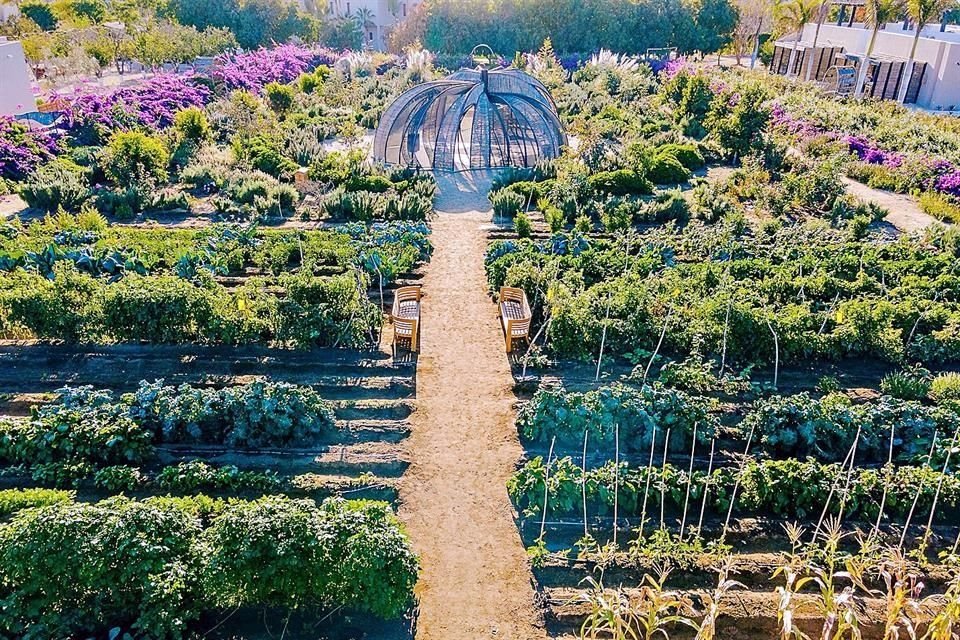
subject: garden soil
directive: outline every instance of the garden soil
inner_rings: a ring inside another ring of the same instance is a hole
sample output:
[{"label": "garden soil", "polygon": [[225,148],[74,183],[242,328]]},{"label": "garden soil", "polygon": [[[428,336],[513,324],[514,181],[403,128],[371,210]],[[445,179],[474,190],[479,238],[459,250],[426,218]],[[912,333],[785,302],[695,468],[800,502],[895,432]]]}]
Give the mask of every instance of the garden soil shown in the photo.
[{"label": "garden soil", "polygon": [[541,610],[537,605],[533,580],[505,486],[522,453],[514,423],[513,382],[495,305],[488,296],[483,264],[490,213],[487,198],[489,175],[458,174],[439,178],[438,216],[432,223],[435,252],[422,281],[425,296],[421,314],[421,350],[417,367],[416,406],[408,448],[411,463],[400,484],[400,514],[423,565],[416,592],[419,603],[416,634],[417,640],[479,640],[489,638],[523,640],[546,637]]}]

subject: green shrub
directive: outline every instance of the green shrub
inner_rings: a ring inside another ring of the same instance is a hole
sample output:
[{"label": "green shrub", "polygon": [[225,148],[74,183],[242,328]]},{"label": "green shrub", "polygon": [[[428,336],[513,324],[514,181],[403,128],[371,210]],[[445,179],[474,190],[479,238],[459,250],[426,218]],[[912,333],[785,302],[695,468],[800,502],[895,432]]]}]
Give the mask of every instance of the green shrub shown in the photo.
[{"label": "green shrub", "polygon": [[670,155],[674,157],[688,170],[693,171],[702,168],[706,163],[696,144],[690,144],[668,143],[657,147],[653,156]]},{"label": "green shrub", "polygon": [[110,627],[129,624],[153,638],[179,638],[188,622],[197,616],[200,605],[198,586],[201,556],[196,541],[200,533],[197,520],[181,511],[118,498],[95,504],[65,502],[19,512],[8,525],[0,527],[0,574],[4,575],[5,613],[0,622],[0,633],[41,637],[68,637],[106,632]]},{"label": "green shrub", "polygon": [[103,329],[107,335],[121,341],[184,342],[202,340],[214,314],[214,302],[205,290],[198,288],[186,280],[172,276],[129,276],[103,290]]},{"label": "green shrub", "polygon": [[956,224],[960,224],[960,203],[947,196],[930,192],[924,192],[919,197],[919,203],[921,210],[939,220]]},{"label": "green shrub", "polygon": [[274,496],[254,501],[229,504],[202,536],[210,551],[205,560],[203,584],[213,603],[222,608],[275,606],[294,607],[316,604],[328,609],[343,607],[387,618],[400,616],[412,604],[412,588],[416,581],[418,563],[397,520],[385,503],[345,501],[341,499],[327,499],[318,508],[311,502]]},{"label": "green shrub", "polygon": [[648,179],[638,172],[630,170],[618,170],[612,171],[595,173],[588,178],[588,184],[595,192],[613,195],[640,195],[653,193],[653,186]]},{"label": "green shrub", "polygon": [[690,179],[690,172],[674,155],[667,153],[658,153],[652,160],[647,170],[647,178],[655,184],[677,184],[685,182]]},{"label": "green shrub", "polygon": [[15,464],[36,464],[66,462],[81,462],[105,465],[142,462],[153,456],[152,435],[129,418],[94,407],[69,407],[55,404],[42,407],[29,419],[7,419],[0,422],[0,459]]},{"label": "green shrub", "polygon": [[929,395],[932,400],[937,403],[942,403],[960,400],[960,373],[954,372],[947,372],[936,375],[931,382],[930,387]]},{"label": "green shrub", "polygon": [[524,209],[526,202],[522,195],[506,189],[494,192],[489,197],[493,209],[494,217],[499,219],[506,218],[511,219],[515,217]]},{"label": "green shrub", "polygon": [[81,168],[65,160],[56,160],[39,168],[36,173],[20,185],[19,190],[20,195],[30,207],[52,212],[62,208],[68,211],[77,211],[91,195],[86,178]]},{"label": "green shrub", "polygon": [[12,489],[0,490],[0,517],[5,517],[24,509],[45,506],[58,503],[72,501],[75,494],[71,491],[34,488],[28,489]]},{"label": "green shrub", "polygon": [[678,188],[659,192],[655,197],[653,202],[648,205],[641,215],[645,222],[666,222],[672,220],[683,222],[689,219],[691,211],[690,205],[682,192]]},{"label": "green shrub", "polygon": [[552,233],[558,233],[562,231],[566,222],[566,217],[563,212],[559,208],[552,206],[543,207],[543,215],[546,222]]},{"label": "green shrub", "polygon": [[105,148],[101,161],[104,173],[112,182],[122,188],[148,188],[166,182],[168,177],[167,168],[170,161],[170,155],[162,139],[138,131],[122,132],[113,135]]},{"label": "green shrub", "polygon": [[531,220],[527,214],[523,212],[519,212],[514,219],[514,228],[519,238],[527,238],[531,237],[533,229]]},{"label": "green shrub", "polygon": [[279,179],[290,179],[299,167],[296,163],[282,155],[275,141],[264,136],[257,136],[244,142],[242,147],[243,151],[239,155],[249,160],[251,166],[255,169]]},{"label": "green shrub", "polygon": [[125,465],[117,465],[105,467],[97,471],[93,477],[94,485],[98,488],[113,493],[138,490],[147,481],[147,477],[138,468]]},{"label": "green shrub", "polygon": [[272,82],[264,85],[264,94],[271,108],[278,113],[285,113],[291,109],[293,105],[295,96],[294,87],[276,82]]},{"label": "green shrub", "polygon": [[20,13],[34,22],[44,31],[54,31],[59,26],[59,20],[54,12],[51,4],[42,0],[23,0],[18,6]]},{"label": "green shrub", "polygon": [[155,481],[162,490],[185,493],[191,493],[201,490],[223,491],[234,490],[278,491],[283,484],[273,471],[242,471],[234,465],[215,467],[199,460],[185,461],[173,466],[164,467],[157,475]]},{"label": "green shrub", "polygon": [[904,400],[923,400],[929,395],[932,379],[929,371],[920,367],[912,367],[888,374],[881,379],[880,388],[883,393]]},{"label": "green shrub", "polygon": [[375,174],[370,175],[353,176],[344,183],[345,190],[352,192],[361,192],[384,193],[392,189],[394,185],[386,176]]},{"label": "green shrub", "polygon": [[732,201],[725,193],[722,185],[715,182],[705,182],[696,186],[692,192],[692,202],[690,206],[690,211],[694,217],[713,223],[717,222],[733,212],[735,207]]},{"label": "green shrub", "polygon": [[211,128],[205,112],[198,107],[188,107],[175,114],[174,119],[174,128],[183,139],[190,140],[196,142],[201,142],[210,138],[212,134]]}]

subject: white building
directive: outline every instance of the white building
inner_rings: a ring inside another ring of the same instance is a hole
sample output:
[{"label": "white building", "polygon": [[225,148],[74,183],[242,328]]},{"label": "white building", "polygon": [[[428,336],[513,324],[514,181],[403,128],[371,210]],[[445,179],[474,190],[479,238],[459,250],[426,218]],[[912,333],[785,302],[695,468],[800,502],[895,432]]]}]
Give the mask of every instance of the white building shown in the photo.
[{"label": "white building", "polygon": [[0,22],[8,20],[19,15],[20,13],[18,6],[16,2],[7,2],[0,0]]},{"label": "white building", "polygon": [[[932,110],[960,110],[960,26],[948,25],[941,30],[941,24],[928,25],[922,30],[916,53],[916,63],[909,81],[906,77],[907,65],[916,29],[901,22],[888,24],[878,32],[871,59],[872,63],[868,77],[870,96],[895,99],[903,82],[909,82],[905,101]],[[816,79],[823,79],[831,66],[856,65],[865,53],[872,31],[862,23],[844,20],[842,24],[828,23],[822,24],[815,51],[813,45],[816,24],[808,24],[804,27],[790,75],[806,76],[806,61],[813,57],[812,65]],[[790,56],[797,34],[791,34],[777,41],[771,69],[774,73],[787,74]]]},{"label": "white building", "polygon": [[415,6],[419,5],[422,0],[328,0],[328,10],[330,14],[354,19],[361,23],[364,38],[365,46],[378,50],[384,50],[386,46],[386,39],[392,28],[406,18]]},{"label": "white building", "polygon": [[31,88],[31,80],[30,71],[21,44],[17,41],[0,38],[0,115],[18,115],[26,113],[37,111],[36,101]]}]

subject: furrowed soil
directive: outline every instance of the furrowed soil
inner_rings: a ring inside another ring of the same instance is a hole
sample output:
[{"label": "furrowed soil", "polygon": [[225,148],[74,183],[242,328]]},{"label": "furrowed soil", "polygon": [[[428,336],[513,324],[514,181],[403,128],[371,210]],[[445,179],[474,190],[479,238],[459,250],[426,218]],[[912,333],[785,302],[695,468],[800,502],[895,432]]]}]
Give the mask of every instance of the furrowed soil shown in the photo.
[{"label": "furrowed soil", "polygon": [[473,174],[441,176],[436,218],[432,223],[435,252],[423,278],[422,335],[416,378],[416,412],[411,416],[410,465],[400,483],[401,516],[422,562],[416,635],[417,640],[442,640],[499,638],[521,640],[546,637],[542,615],[537,603],[532,576],[505,487],[522,453],[513,421],[515,400],[511,374],[495,305],[486,294],[483,259],[491,216],[487,199],[490,177]]}]

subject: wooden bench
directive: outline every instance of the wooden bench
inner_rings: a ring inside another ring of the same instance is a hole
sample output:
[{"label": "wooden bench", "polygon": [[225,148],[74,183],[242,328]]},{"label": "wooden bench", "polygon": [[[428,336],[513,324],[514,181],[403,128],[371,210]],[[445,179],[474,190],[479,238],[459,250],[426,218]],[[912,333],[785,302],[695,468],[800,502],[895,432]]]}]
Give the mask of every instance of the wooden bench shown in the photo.
[{"label": "wooden bench", "polygon": [[403,340],[410,340],[410,351],[418,352],[421,299],[422,295],[420,286],[408,286],[399,288],[395,292],[395,296],[391,316],[394,327],[394,345]]},{"label": "wooden bench", "polygon": [[499,296],[500,319],[505,338],[506,353],[512,352],[513,341],[517,339],[529,339],[529,334],[532,316],[526,295],[522,289],[509,287],[501,287]]}]

